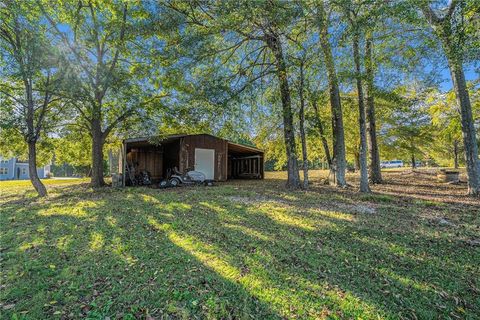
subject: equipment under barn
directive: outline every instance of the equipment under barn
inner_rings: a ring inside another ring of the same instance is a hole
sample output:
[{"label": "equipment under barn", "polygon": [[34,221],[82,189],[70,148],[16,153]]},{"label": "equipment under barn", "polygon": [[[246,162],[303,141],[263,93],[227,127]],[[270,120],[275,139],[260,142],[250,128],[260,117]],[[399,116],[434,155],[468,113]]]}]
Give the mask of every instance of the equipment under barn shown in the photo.
[{"label": "equipment under barn", "polygon": [[[140,171],[148,171],[153,181],[158,181],[167,177],[168,171],[176,167],[181,172],[192,170],[203,172],[208,180],[223,181],[230,179],[264,179],[264,154],[262,150],[253,147],[235,143],[207,134],[196,134],[194,135],[172,135],[161,138],[156,137],[127,139],[123,141],[123,149],[119,167],[120,173],[127,173],[131,170]],[[125,178],[123,184],[125,185]]]}]

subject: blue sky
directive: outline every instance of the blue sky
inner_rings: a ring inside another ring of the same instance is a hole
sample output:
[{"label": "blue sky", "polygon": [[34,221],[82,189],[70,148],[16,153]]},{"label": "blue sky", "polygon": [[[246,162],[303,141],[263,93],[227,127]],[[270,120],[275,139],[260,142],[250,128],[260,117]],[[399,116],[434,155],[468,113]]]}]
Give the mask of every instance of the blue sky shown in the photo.
[{"label": "blue sky", "polygon": [[[441,75],[444,80],[440,85],[440,89],[443,91],[447,91],[451,90],[453,85],[452,84],[450,73],[447,67],[441,71]],[[470,81],[478,79],[479,77],[478,73],[476,73],[473,67],[467,68],[469,67],[465,67],[465,76],[467,81]]]}]

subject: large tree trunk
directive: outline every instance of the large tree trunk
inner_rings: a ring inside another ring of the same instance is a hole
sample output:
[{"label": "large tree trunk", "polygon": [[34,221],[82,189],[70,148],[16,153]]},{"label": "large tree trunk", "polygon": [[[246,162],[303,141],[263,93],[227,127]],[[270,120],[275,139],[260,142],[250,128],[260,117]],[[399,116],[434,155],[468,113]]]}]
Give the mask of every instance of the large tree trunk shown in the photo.
[{"label": "large tree trunk", "polygon": [[368,142],[370,157],[369,173],[370,175],[370,182],[374,184],[378,184],[382,183],[381,169],[380,162],[380,157],[376,132],[376,120],[374,100],[374,70],[372,54],[372,41],[369,35],[367,37],[365,47],[365,60],[366,82],[366,108],[367,118]]},{"label": "large tree trunk", "polygon": [[455,18],[453,13],[461,1],[451,1],[446,15],[440,18],[436,14],[430,7],[428,2],[420,1],[419,5],[425,16],[433,28],[441,42],[446,55],[457,100],[461,113],[461,123],[467,172],[468,182],[468,194],[474,196],[480,196],[480,162],[478,158],[478,148],[469,95],[467,88],[463,67],[463,51],[462,43],[454,40],[461,39],[462,34],[455,34],[462,31],[451,24]]},{"label": "large tree trunk", "polygon": [[303,171],[303,188],[308,189],[309,180],[308,175],[308,160],[307,147],[305,129],[305,110],[304,87],[304,76],[303,61],[300,67],[300,84],[299,88],[300,104],[299,116],[300,124],[299,123],[300,129],[300,133],[302,149]]},{"label": "large tree trunk", "polygon": [[29,171],[30,181],[40,197],[44,197],[48,194],[46,188],[38,176],[37,168],[36,151],[36,142],[34,141],[28,141],[28,159]]},{"label": "large tree trunk", "polygon": [[458,140],[455,139],[453,143],[454,160],[454,168],[457,169],[459,168],[458,153]]},{"label": "large tree trunk", "polygon": [[331,167],[331,174],[335,174],[335,183],[337,186],[344,187],[346,186],[345,172],[346,168],[345,149],[344,133],[342,109],[338,81],[336,73],[331,46],[329,40],[327,16],[324,7],[323,1],[318,2],[318,18],[320,33],[320,42],[324,56],[328,79],[330,100],[332,117],[333,145],[333,158],[334,162]]},{"label": "large tree trunk", "polygon": [[[27,132],[26,140],[28,147],[28,156],[29,174],[30,180],[34,188],[37,192],[38,196],[43,197],[47,196],[47,191],[45,187],[41,181],[38,176],[37,170],[36,145],[38,138],[39,133],[35,131],[37,131],[34,124],[35,113],[35,109],[33,97],[33,87],[31,79],[24,77],[23,81],[24,81],[27,104],[26,116]],[[38,123],[38,126],[41,126],[41,123]]]},{"label": "large tree trunk", "polygon": [[298,170],[298,166],[296,152],[296,146],[293,123],[293,118],[291,104],[291,99],[286,67],[284,59],[282,47],[279,39],[277,35],[270,35],[266,42],[275,57],[276,63],[276,72],[279,83],[282,105],[284,136],[286,148],[287,162],[287,170],[288,174],[287,183],[287,188],[296,189],[300,187],[300,178]]},{"label": "large tree trunk", "polygon": [[415,155],[413,152],[411,155],[411,165],[413,171],[416,167],[416,162]]},{"label": "large tree trunk", "polygon": [[367,143],[366,120],[363,89],[362,84],[362,78],[360,61],[359,44],[359,36],[356,32],[353,37],[353,51],[356,73],[357,92],[358,98],[359,122],[360,144],[359,153],[360,175],[360,192],[364,192],[366,193],[370,192],[368,180],[367,153]]},{"label": "large tree trunk", "polygon": [[315,113],[315,117],[317,125],[321,139],[325,154],[329,168],[332,164],[332,160],[327,140],[325,136],[325,133],[323,125],[319,112],[316,100],[313,100],[312,103]]},{"label": "large tree trunk", "polygon": [[453,61],[453,59],[449,59],[449,65],[458,103],[461,111],[461,123],[465,155],[468,183],[468,195],[480,196],[480,164],[478,158],[478,148],[470,100],[466,84],[462,63],[459,61]]},{"label": "large tree trunk", "polygon": [[91,124],[92,148],[92,158],[91,181],[91,187],[101,187],[105,185],[103,174],[103,153],[104,139],[99,120],[94,119]]}]

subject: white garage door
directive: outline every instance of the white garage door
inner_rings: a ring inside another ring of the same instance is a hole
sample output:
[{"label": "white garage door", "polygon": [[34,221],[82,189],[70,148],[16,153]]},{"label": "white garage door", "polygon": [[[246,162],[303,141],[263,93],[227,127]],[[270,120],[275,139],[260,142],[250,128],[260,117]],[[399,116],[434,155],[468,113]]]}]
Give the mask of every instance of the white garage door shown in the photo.
[{"label": "white garage door", "polygon": [[195,148],[195,171],[198,171],[204,173],[207,179],[213,180],[214,178],[215,153],[215,149],[207,149]]}]

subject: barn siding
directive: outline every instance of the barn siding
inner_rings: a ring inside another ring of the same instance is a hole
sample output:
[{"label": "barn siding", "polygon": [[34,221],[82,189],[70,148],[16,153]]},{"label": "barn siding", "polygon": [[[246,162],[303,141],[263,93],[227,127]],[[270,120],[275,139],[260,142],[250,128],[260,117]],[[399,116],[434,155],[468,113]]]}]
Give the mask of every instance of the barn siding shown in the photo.
[{"label": "barn siding", "polygon": [[128,163],[138,163],[138,171],[145,170],[149,171],[154,179],[161,178],[163,169],[163,151],[161,150],[149,148],[145,149],[139,149],[136,151],[132,151],[128,153],[126,159]]},{"label": "barn siding", "polygon": [[181,141],[181,162],[184,166],[184,168],[194,168],[195,150],[196,148],[211,149],[215,149],[215,170],[214,179],[218,181],[225,181],[227,178],[227,167],[226,163],[227,155],[227,141],[223,139],[218,138],[208,135],[194,135],[182,137],[183,143]]}]

